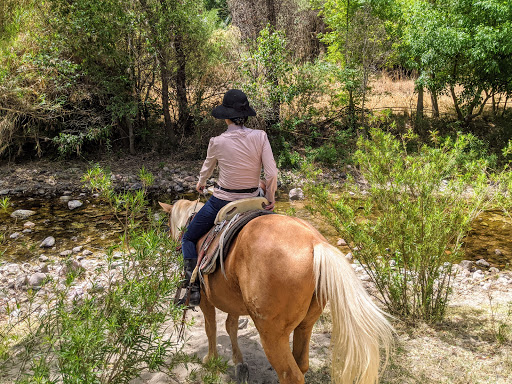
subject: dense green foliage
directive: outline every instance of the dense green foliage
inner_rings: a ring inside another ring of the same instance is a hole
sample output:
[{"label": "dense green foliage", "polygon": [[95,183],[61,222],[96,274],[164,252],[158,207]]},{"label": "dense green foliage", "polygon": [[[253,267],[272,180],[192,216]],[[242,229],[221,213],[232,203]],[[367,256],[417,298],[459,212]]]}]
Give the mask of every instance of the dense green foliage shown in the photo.
[{"label": "dense green foliage", "polygon": [[[485,140],[492,140],[493,151],[500,153],[499,142],[507,141],[512,135],[506,120],[512,85],[512,4],[499,0],[452,0],[440,2],[421,0],[358,0],[294,1],[281,4],[266,1],[266,11],[250,16],[259,19],[245,25],[240,24],[255,5],[245,1],[234,2],[219,0],[187,1],[165,0],[52,1],[44,2],[3,0],[0,16],[0,156],[12,159],[24,155],[81,155],[102,149],[108,151],[176,150],[180,153],[201,157],[215,126],[209,112],[227,88],[238,87],[247,90],[260,115],[251,124],[268,130],[283,165],[293,165],[294,152],[302,157],[313,150],[328,152],[339,146],[338,133],[344,131],[355,137],[372,125],[366,101],[371,94],[370,82],[382,71],[406,73],[415,79],[418,95],[417,118],[410,121],[417,132],[424,134],[433,125],[443,133],[454,134],[452,122]],[[453,115],[437,122],[440,115],[437,100],[442,94],[452,97]],[[504,129],[488,134],[475,119],[484,113]],[[434,121],[423,121],[423,90],[431,94]],[[301,45],[308,38],[316,48],[305,55]],[[253,34],[254,39],[241,40],[236,27],[240,27],[244,38]],[[407,125],[398,117],[399,128]],[[295,22],[290,23],[289,15],[295,15]]]},{"label": "dense green foliage", "polygon": [[[316,204],[315,209],[327,218],[351,247],[354,258],[359,261],[379,291],[383,302],[391,313],[404,320],[413,321],[417,319],[434,322],[443,318],[446,306],[452,277],[452,263],[460,258],[463,239],[468,232],[472,221],[482,211],[498,201],[499,190],[488,187],[487,163],[471,150],[471,143],[476,139],[471,135],[460,135],[456,141],[438,141],[437,136],[432,138],[438,143],[432,147],[422,144],[418,144],[414,135],[405,136],[399,141],[381,130],[373,129],[368,139],[360,138],[354,160],[360,172],[358,182],[347,183],[340,196],[333,195],[325,187],[314,185],[310,188]],[[361,196],[361,200],[354,201],[354,195]]]}]

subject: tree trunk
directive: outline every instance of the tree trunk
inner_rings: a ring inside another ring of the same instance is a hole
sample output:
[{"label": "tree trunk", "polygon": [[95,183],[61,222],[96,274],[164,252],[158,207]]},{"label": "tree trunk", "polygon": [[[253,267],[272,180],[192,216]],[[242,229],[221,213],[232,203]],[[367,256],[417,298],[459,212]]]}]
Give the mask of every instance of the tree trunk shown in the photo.
[{"label": "tree trunk", "polygon": [[435,118],[439,118],[440,115],[439,110],[437,93],[435,91],[431,90],[430,89],[431,100],[433,112],[432,111],[432,116]]},{"label": "tree trunk", "polygon": [[179,31],[175,31],[174,45],[176,56],[177,65],[175,83],[175,87],[178,106],[178,125],[184,132],[188,130],[192,124],[192,120],[189,112],[187,96],[186,77],[186,56],[182,44],[182,37]]},{"label": "tree trunk", "polygon": [[416,110],[416,119],[421,119],[423,118],[424,106],[424,91],[423,87],[419,87],[421,88],[418,88],[418,94]]},{"label": "tree trunk", "polygon": [[160,58],[160,67],[161,79],[162,93],[161,97],[162,105],[162,109],[164,117],[164,130],[167,136],[170,140],[171,144],[175,144],[175,133],[172,126],[172,122],[169,110],[169,73],[166,60],[164,58]]},{"label": "tree trunk", "polygon": [[450,85],[450,91],[454,105],[458,118],[459,121],[464,121],[464,117],[460,108],[457,97],[455,93],[454,86],[452,85]]}]

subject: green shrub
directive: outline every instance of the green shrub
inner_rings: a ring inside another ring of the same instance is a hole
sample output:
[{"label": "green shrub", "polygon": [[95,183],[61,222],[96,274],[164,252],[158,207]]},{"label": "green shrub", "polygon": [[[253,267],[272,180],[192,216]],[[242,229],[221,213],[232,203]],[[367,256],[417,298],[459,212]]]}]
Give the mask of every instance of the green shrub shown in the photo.
[{"label": "green shrub", "polygon": [[[372,129],[369,139],[360,138],[353,160],[360,173],[357,182],[349,182],[339,196],[331,194],[324,186],[309,186],[316,205],[313,209],[325,216],[352,248],[355,259],[359,260],[380,293],[383,302],[391,313],[405,320],[423,319],[430,322],[441,319],[444,314],[452,277],[452,263],[461,257],[463,239],[470,228],[471,221],[494,199],[488,188],[485,161],[471,161],[460,167],[459,160],[467,148],[468,138],[461,136],[456,142],[446,141],[436,147],[420,145],[414,153],[406,149],[408,141],[415,139],[412,135],[399,140],[380,130]],[[354,191],[359,198],[354,200]]]}]

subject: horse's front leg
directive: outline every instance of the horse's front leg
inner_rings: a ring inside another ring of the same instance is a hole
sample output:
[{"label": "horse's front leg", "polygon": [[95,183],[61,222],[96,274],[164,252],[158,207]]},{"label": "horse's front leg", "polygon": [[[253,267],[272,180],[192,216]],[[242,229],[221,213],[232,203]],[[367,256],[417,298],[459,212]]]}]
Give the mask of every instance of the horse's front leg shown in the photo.
[{"label": "horse's front leg", "polygon": [[205,329],[208,340],[208,354],[204,357],[203,362],[208,362],[211,358],[215,358],[218,356],[216,340],[216,316],[215,307],[207,300],[206,296],[202,291],[202,297],[200,303],[200,307],[203,313],[205,321]]},{"label": "horse's front leg", "polygon": [[236,367],[236,377],[238,383],[248,383],[249,373],[247,364],[243,362],[243,357],[238,344],[237,334],[238,332],[238,322],[239,316],[228,314],[226,322],[226,330],[230,338],[232,347],[232,356],[233,362]]}]

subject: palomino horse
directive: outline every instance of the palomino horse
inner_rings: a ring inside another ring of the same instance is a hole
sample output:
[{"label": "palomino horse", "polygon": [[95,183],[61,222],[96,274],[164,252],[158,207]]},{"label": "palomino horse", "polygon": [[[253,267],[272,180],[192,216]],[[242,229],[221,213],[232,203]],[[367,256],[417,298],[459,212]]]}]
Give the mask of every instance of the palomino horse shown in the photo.
[{"label": "palomino horse", "polygon": [[[237,342],[238,318],[242,315],[250,315],[260,335],[262,346],[270,363],[276,371],[281,384],[295,384],[304,383],[304,375],[309,367],[309,344],[313,326],[322,312],[328,299],[330,303],[332,322],[332,378],[334,382],[348,384],[373,384],[377,382],[380,362],[380,347],[384,348],[386,361],[392,339],[392,329],[384,314],[372,301],[346,259],[338,249],[330,245],[322,235],[308,223],[297,218],[274,214],[255,218],[242,229],[230,248],[225,264],[225,277],[220,270],[205,276],[200,307],[204,315],[206,332],[208,339],[208,353],[204,360],[217,357],[215,307],[227,313],[226,329],[232,342],[233,360],[239,372],[247,369]],[[161,203],[165,211],[170,214],[171,235],[176,238],[192,212],[199,210],[203,204],[180,199],[174,206]],[[293,345],[290,349],[289,338],[293,331]]]}]

